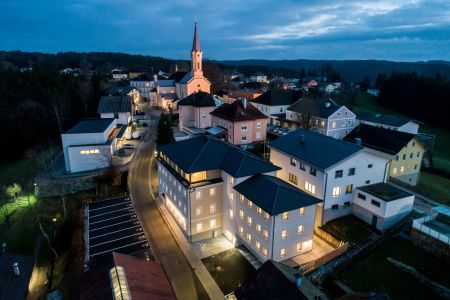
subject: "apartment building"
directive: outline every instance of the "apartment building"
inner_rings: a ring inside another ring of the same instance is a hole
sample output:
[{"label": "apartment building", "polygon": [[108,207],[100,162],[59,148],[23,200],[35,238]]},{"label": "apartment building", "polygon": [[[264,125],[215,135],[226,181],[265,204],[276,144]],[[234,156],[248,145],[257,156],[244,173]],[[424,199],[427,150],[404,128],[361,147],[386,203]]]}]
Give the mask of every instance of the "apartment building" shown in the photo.
[{"label": "apartment building", "polygon": [[268,117],[262,113],[246,99],[242,98],[234,101],[231,104],[225,103],[211,112],[211,123],[213,127],[218,127],[223,130],[228,142],[235,145],[243,145],[261,142],[266,139],[267,125],[267,121]]},{"label": "apartment building", "polygon": [[302,120],[310,120],[310,130],[321,134],[339,139],[344,138],[355,126],[355,119],[356,117],[354,113],[344,106],[338,105],[330,98],[326,99],[318,100],[307,98],[301,98],[287,109],[286,116],[287,120],[299,123],[301,127]]},{"label": "apartment building", "polygon": [[421,140],[417,138],[415,134],[378,127],[365,124],[360,124],[344,139],[350,142],[358,143],[365,147],[372,149],[375,154],[389,159],[388,172],[389,177],[402,181],[411,185],[416,185],[419,180],[422,160],[426,147]]},{"label": "apartment building", "polygon": [[322,225],[328,221],[352,213],[351,205],[353,200],[354,188],[375,183],[384,182],[388,172],[388,165],[389,159],[378,155],[360,145],[333,138],[303,129],[299,129],[291,133],[269,143],[270,153],[270,161],[283,169],[277,171],[277,177],[324,201],[318,205],[318,211],[316,215],[316,225]]},{"label": "apartment building", "polygon": [[275,122],[279,118],[285,118],[287,109],[289,107],[300,98],[302,92],[292,90],[276,89],[272,89],[268,91],[250,101],[257,109],[270,118],[269,124],[279,125],[279,122]]}]

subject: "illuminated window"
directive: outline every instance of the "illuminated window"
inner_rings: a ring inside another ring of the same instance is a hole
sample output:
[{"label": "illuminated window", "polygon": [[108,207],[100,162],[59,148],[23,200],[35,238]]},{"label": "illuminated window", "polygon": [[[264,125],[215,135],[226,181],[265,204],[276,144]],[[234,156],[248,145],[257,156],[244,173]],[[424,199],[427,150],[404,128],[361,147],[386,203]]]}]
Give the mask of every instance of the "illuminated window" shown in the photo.
[{"label": "illuminated window", "polygon": [[201,171],[203,172],[199,172],[193,173],[191,175],[191,182],[196,182],[204,180],[206,180],[206,171]]},{"label": "illuminated window", "polygon": [[196,200],[200,200],[202,196],[202,191],[196,191],[195,196]]},{"label": "illuminated window", "polygon": [[261,128],[262,126],[261,127],[261,122],[258,121],[257,124],[257,128]]},{"label": "illuminated window", "polygon": [[394,175],[397,174],[397,168],[395,168],[394,167],[393,172]]},{"label": "illuminated window", "polygon": [[400,173],[403,173],[404,172],[404,168],[403,165],[400,169]]},{"label": "illuminated window", "polygon": [[250,225],[252,224],[252,219],[249,215],[247,218],[247,222],[249,226]]},{"label": "illuminated window", "polygon": [[230,201],[233,201],[234,199],[234,194],[232,193],[229,194]]},{"label": "illuminated window", "polygon": [[305,181],[305,190],[313,194],[315,194],[315,185],[312,184],[307,181]]},{"label": "illuminated window", "polygon": [[210,222],[210,227],[212,228],[216,226],[216,220],[215,219],[211,219]]},{"label": "illuminated window", "polygon": [[266,248],[263,248],[262,251],[263,255],[266,256],[268,255],[268,252]]},{"label": "illuminated window", "polygon": [[266,239],[268,239],[269,235],[267,230],[265,228],[263,231],[263,237]]},{"label": "illuminated window", "polygon": [[345,191],[347,194],[352,192],[353,186],[352,184],[347,184],[349,185],[346,185]]},{"label": "illuminated window", "polygon": [[234,213],[232,209],[229,210],[229,215],[230,219],[233,219],[234,215]]},{"label": "illuminated window", "polygon": [[252,207],[253,205],[253,204],[249,199],[247,202],[248,207]]},{"label": "illuminated window", "polygon": [[299,210],[299,214],[302,215],[306,214],[305,213],[305,208],[303,207],[302,206]]},{"label": "illuminated window", "polygon": [[336,123],[334,120],[332,123],[332,128],[336,128]]},{"label": "illuminated window", "polygon": [[284,219],[288,219],[289,215],[289,213],[288,212],[284,212],[282,215],[283,220]]},{"label": "illuminated window", "polygon": [[337,197],[341,194],[341,190],[340,187],[334,187],[333,190],[333,197]]},{"label": "illuminated window", "polygon": [[252,237],[250,233],[247,233],[246,237],[248,241],[251,241]]},{"label": "illuminated window", "polygon": [[83,155],[95,154],[99,154],[99,149],[91,149],[89,150],[80,150],[80,154]]},{"label": "illuminated window", "polygon": [[260,244],[261,243],[257,241],[256,244],[256,248],[259,250],[261,246]]},{"label": "illuminated window", "polygon": [[260,214],[262,213],[262,209],[259,207],[257,207],[257,213]]},{"label": "illuminated window", "polygon": [[124,268],[120,266],[116,266],[111,269],[110,269],[109,273],[110,281],[113,293],[113,298],[116,299],[131,299],[131,295],[129,290],[125,272]]},{"label": "illuminated window", "polygon": [[244,214],[243,210],[240,210],[239,213],[240,218],[243,219],[244,218]]},{"label": "illuminated window", "polygon": [[210,213],[215,213],[216,211],[216,204],[211,204],[210,207]]},{"label": "illuminated window", "polygon": [[280,252],[280,256],[283,257],[286,255],[286,248],[281,248]]},{"label": "illuminated window", "polygon": [[197,207],[196,210],[196,214],[197,216],[202,214],[202,207]]},{"label": "illuminated window", "polygon": [[290,163],[292,166],[296,166],[297,160],[293,158],[290,159]]},{"label": "illuminated window", "polygon": [[283,239],[287,238],[288,234],[287,230],[282,230],[281,236],[282,238]]},{"label": "illuminated window", "polygon": [[229,178],[229,183],[232,184],[234,183],[234,178],[232,177]]},{"label": "illuminated window", "polygon": [[239,234],[241,234],[242,236],[243,232],[243,227],[240,226],[239,229]]},{"label": "illuminated window", "polygon": [[196,227],[197,231],[197,232],[202,230],[203,228],[203,224],[201,223],[197,223]]},{"label": "illuminated window", "polygon": [[215,196],[215,188],[210,188],[209,191],[210,196]]},{"label": "illuminated window", "polygon": [[270,216],[268,213],[265,213],[264,215],[264,219],[268,220]]},{"label": "illuminated window", "polygon": [[304,229],[304,226],[303,225],[299,225],[298,228],[298,234],[299,234],[303,233]]},{"label": "illuminated window", "polygon": [[302,243],[297,243],[296,247],[296,251],[299,252],[302,250]]},{"label": "illuminated window", "polygon": [[242,203],[244,200],[244,196],[241,194],[239,194],[239,198]]}]

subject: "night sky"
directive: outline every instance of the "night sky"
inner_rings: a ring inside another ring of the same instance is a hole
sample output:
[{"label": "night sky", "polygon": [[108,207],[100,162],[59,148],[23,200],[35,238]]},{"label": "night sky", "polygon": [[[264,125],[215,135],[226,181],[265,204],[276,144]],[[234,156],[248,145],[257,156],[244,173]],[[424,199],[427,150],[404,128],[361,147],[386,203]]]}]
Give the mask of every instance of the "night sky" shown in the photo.
[{"label": "night sky", "polygon": [[49,52],[70,51],[109,51],[187,59],[192,42],[194,19],[198,19],[200,39],[204,57],[216,60],[257,58],[274,59],[380,59],[400,61],[438,60],[450,60],[450,1],[412,1],[402,0],[380,1],[341,1],[233,0],[221,1],[211,0],[199,1],[181,0],[177,1],[165,0],[156,1],[148,0],[1,0],[0,5],[0,49]]}]

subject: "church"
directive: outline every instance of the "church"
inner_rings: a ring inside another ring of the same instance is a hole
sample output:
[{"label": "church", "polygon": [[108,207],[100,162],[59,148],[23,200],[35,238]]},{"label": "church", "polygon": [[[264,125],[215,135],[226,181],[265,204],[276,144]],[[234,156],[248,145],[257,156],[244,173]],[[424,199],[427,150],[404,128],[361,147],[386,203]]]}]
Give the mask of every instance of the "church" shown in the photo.
[{"label": "church", "polygon": [[174,74],[172,76],[175,82],[175,89],[178,99],[182,99],[190,95],[195,92],[204,91],[202,92],[210,93],[210,88],[211,84],[207,78],[203,75],[202,64],[202,51],[200,47],[200,43],[199,39],[198,34],[197,22],[195,22],[194,35],[192,48],[191,53],[191,71],[187,72],[177,72]]}]

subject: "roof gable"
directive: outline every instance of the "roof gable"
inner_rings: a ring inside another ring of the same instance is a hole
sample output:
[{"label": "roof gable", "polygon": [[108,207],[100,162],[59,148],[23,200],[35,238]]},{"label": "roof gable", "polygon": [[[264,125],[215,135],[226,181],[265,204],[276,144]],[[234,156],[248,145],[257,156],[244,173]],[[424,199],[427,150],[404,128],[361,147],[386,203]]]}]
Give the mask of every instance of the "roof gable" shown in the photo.
[{"label": "roof gable", "polygon": [[327,118],[337,111],[341,106],[337,105],[332,99],[325,99],[317,100],[309,98],[302,98],[290,106],[287,110],[299,113],[311,113],[312,116],[323,118]]},{"label": "roof gable", "polygon": [[279,138],[269,143],[269,147],[280,151],[286,154],[308,163],[320,169],[324,170],[346,159],[363,150],[363,147],[349,142],[337,139],[302,129],[299,129],[295,131]]},{"label": "roof gable", "polygon": [[[211,115],[224,119],[232,121],[257,120],[258,119],[267,119],[268,117],[261,112],[246,99],[239,99],[230,104],[225,103],[211,112]],[[244,106],[244,102],[246,103]]]}]

